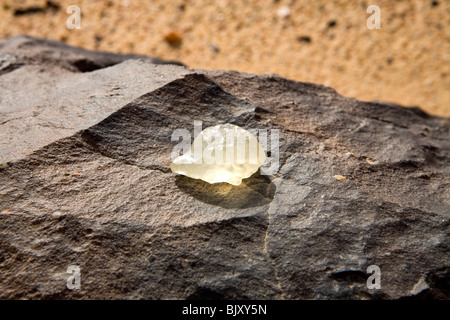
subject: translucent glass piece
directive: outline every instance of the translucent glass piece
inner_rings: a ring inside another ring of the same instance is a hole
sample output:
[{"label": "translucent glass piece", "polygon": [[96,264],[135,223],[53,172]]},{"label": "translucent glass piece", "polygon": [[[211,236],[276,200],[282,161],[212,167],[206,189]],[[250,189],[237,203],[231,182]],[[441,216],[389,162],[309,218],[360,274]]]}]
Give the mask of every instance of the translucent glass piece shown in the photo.
[{"label": "translucent glass piece", "polygon": [[210,183],[216,183],[225,182],[234,185],[240,185],[243,179],[250,177],[264,162],[267,156],[254,135],[242,128],[231,124],[224,124],[206,128],[194,140],[189,152],[176,158],[171,165],[171,170],[175,173],[181,174],[196,179],[200,179]]}]

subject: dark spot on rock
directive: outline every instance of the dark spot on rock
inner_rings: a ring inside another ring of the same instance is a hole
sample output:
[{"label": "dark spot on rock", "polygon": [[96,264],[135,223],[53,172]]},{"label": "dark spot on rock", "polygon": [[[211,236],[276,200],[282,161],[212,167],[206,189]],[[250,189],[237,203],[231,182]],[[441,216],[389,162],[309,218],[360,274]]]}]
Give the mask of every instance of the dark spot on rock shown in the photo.
[{"label": "dark spot on rock", "polygon": [[259,106],[256,106],[255,108],[255,112],[258,113],[262,113],[270,114],[274,113],[270,111]]},{"label": "dark spot on rock", "polygon": [[103,67],[97,64],[93,61],[86,59],[81,59],[73,62],[72,64],[78,71],[83,72],[90,72],[101,68]]},{"label": "dark spot on rock", "polygon": [[392,64],[393,60],[393,58],[388,58],[386,61],[387,64],[390,65]]},{"label": "dark spot on rock", "polygon": [[347,282],[354,283],[365,283],[367,279],[368,276],[363,271],[353,270],[345,270],[343,271],[335,272],[330,275],[330,279],[331,278],[337,281]]},{"label": "dark spot on rock", "polygon": [[438,1],[431,1],[431,7],[436,7],[440,4],[439,3]]}]

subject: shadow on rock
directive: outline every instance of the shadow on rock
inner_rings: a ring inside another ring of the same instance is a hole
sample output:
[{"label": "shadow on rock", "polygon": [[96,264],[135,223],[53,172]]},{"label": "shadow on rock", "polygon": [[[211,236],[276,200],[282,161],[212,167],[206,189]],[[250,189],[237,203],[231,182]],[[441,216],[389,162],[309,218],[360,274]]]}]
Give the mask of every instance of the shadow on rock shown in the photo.
[{"label": "shadow on rock", "polygon": [[182,175],[176,176],[176,184],[180,190],[205,203],[223,207],[227,209],[236,208],[246,208],[262,206],[272,201],[276,190],[275,186],[267,176],[261,176],[259,171],[250,177],[242,181],[241,185],[235,186],[225,183],[221,183],[211,184],[198,179],[193,179]]}]

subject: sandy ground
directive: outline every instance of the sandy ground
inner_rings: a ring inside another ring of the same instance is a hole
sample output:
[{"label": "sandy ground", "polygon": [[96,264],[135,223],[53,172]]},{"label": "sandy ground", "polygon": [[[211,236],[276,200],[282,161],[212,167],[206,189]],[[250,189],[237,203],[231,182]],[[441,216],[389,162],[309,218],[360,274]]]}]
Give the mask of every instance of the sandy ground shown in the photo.
[{"label": "sandy ground", "polygon": [[[430,114],[450,117],[450,0],[361,1],[261,0],[218,1],[184,0],[113,0],[107,1],[43,0],[2,0],[0,7],[0,38],[23,34],[46,37],[89,49],[135,53],[182,61],[189,66],[197,68],[231,69],[253,73],[275,73],[292,79],[324,84],[334,88],[343,95],[365,100],[391,101],[408,106],[419,106]],[[366,27],[367,7],[376,3],[381,9],[381,29],[370,30]],[[74,3],[82,9],[81,29],[68,30],[66,21],[70,14],[66,13],[66,8]]]}]

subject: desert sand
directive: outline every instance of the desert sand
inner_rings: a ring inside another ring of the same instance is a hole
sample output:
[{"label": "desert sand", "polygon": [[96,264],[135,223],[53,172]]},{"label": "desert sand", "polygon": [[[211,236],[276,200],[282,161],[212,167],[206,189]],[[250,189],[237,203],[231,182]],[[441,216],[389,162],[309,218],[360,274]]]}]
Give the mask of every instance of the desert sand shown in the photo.
[{"label": "desert sand", "polygon": [[[342,95],[365,100],[389,101],[407,106],[418,106],[430,114],[450,117],[450,1],[439,0],[431,1],[417,0],[393,1],[379,0],[375,3],[363,1],[326,1],[287,0],[239,1],[162,0],[148,1],[115,0],[103,1],[43,0],[23,1],[2,0],[0,7],[0,39],[25,34],[64,41],[68,44],[96,50],[143,54],[182,62],[191,67],[209,69],[231,69],[251,73],[274,73],[296,80],[322,84],[333,87]],[[369,16],[365,9],[373,3],[381,8],[381,29],[367,29],[366,22]],[[81,8],[81,29],[68,30],[66,22],[70,15],[65,10],[74,3]]]}]

